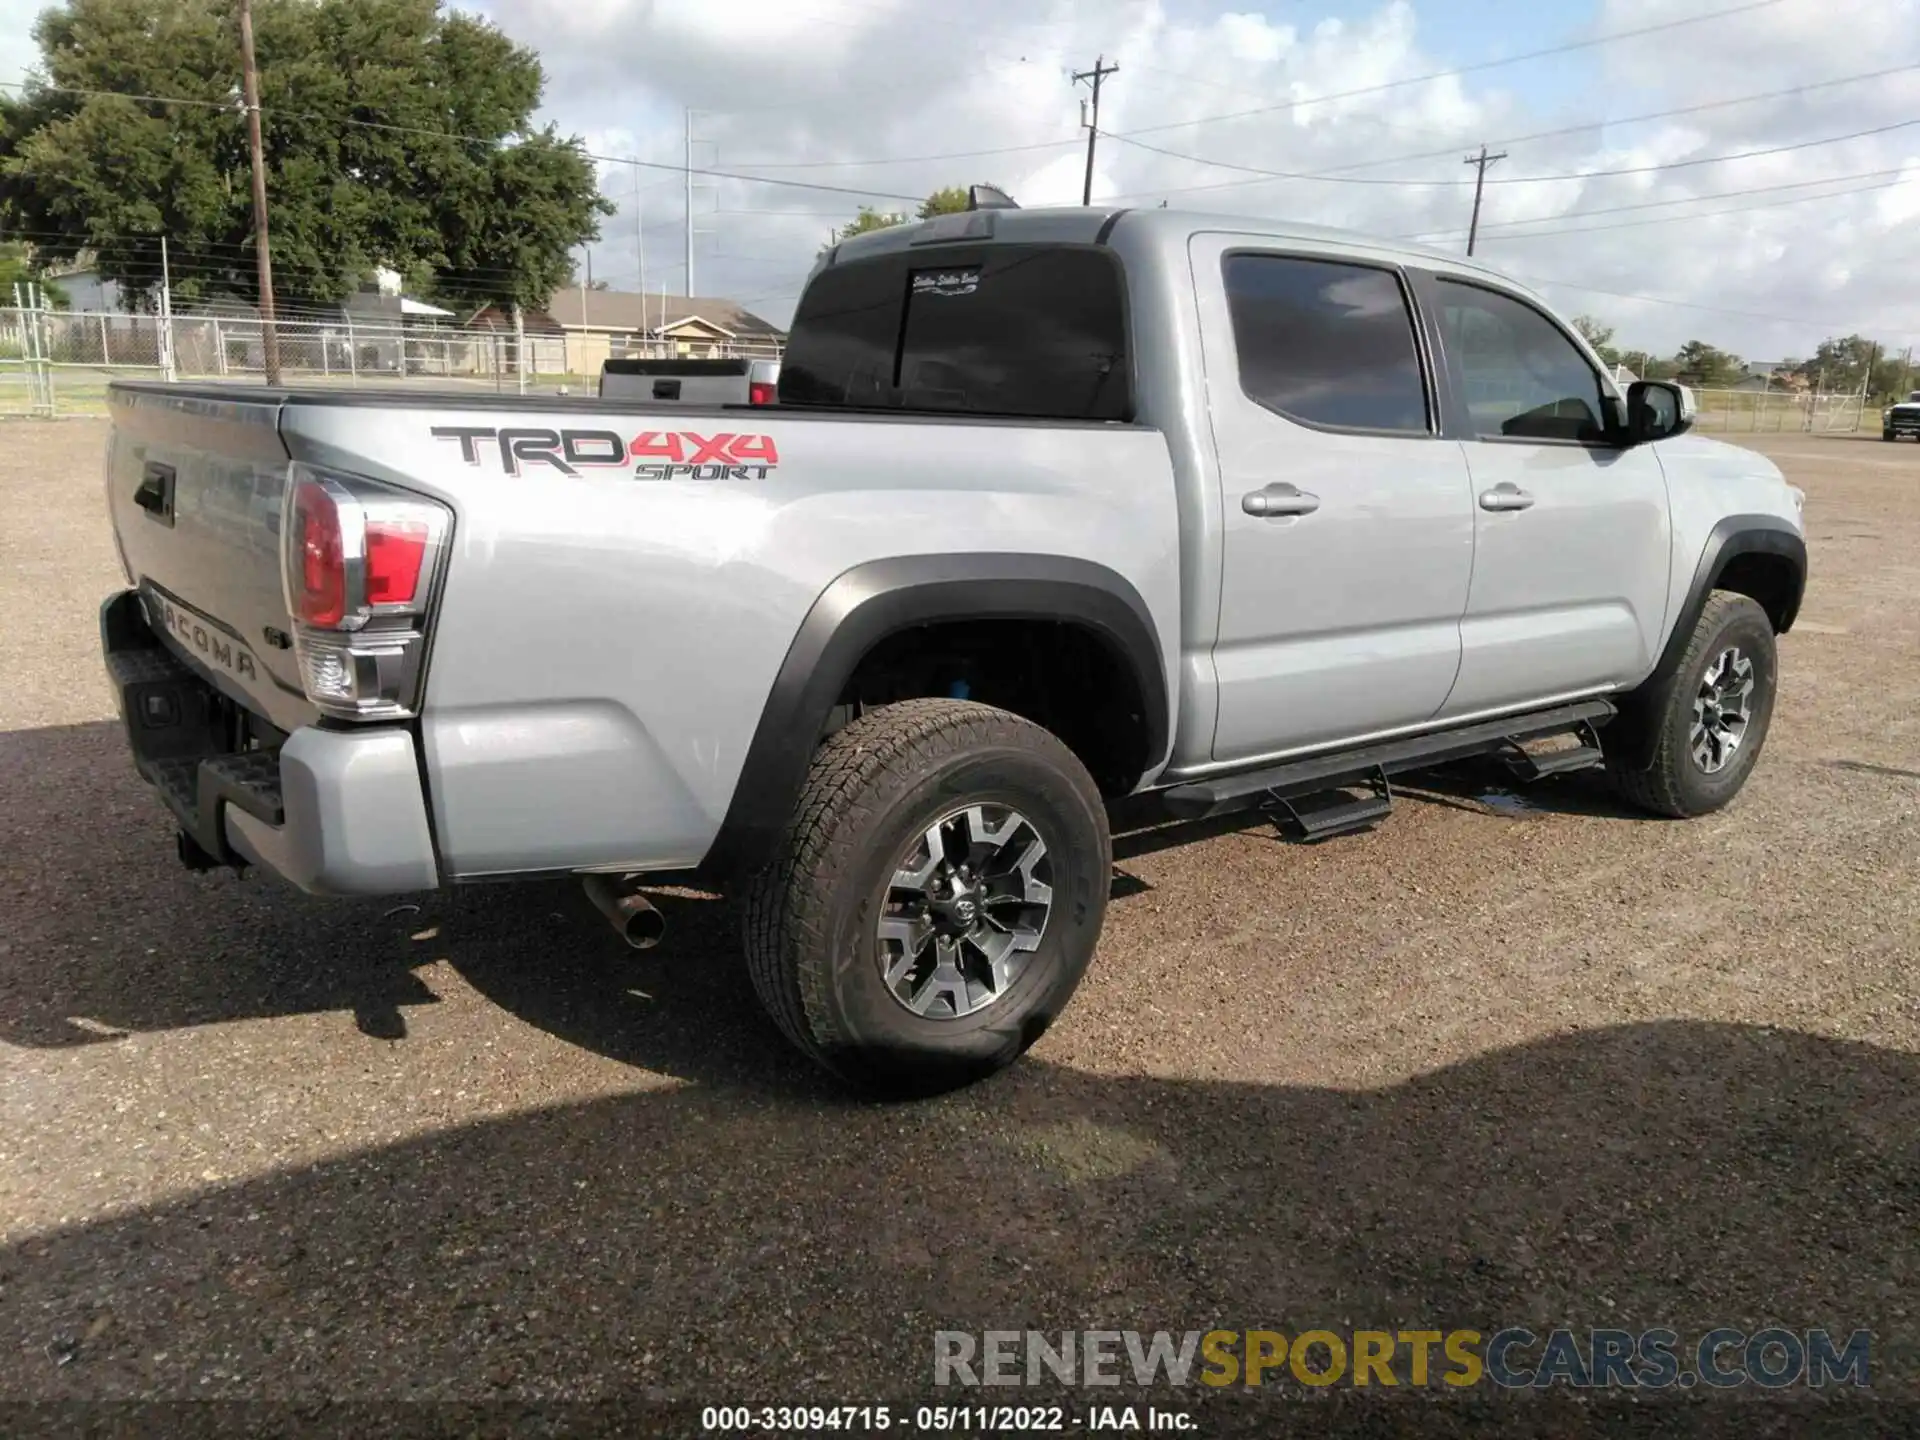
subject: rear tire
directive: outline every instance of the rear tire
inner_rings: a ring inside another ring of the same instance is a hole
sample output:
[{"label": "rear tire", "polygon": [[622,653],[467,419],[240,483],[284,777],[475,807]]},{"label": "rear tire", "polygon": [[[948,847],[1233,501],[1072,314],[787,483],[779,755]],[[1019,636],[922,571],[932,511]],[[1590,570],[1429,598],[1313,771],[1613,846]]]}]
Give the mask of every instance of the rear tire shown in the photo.
[{"label": "rear tire", "polygon": [[1755,600],[1733,592],[1714,591],[1704,607],[1675,673],[1630,695],[1605,736],[1609,777],[1622,797],[1653,814],[1689,819],[1722,808],[1740,791],[1757,760],[1770,726],[1777,680],[1777,650],[1771,620]]},{"label": "rear tire", "polygon": [[969,1084],[1011,1063],[1039,1038],[1070,999],[1091,959],[1103,922],[1112,862],[1107,818],[1099,790],[1081,762],[1053,734],[1013,714],[975,703],[924,698],[872,710],[828,738],[815,757],[800,801],[773,861],[754,877],[745,899],[745,941],[750,973],[760,1001],[791,1042],[828,1070],[855,1087],[888,1095],[928,1095]]}]

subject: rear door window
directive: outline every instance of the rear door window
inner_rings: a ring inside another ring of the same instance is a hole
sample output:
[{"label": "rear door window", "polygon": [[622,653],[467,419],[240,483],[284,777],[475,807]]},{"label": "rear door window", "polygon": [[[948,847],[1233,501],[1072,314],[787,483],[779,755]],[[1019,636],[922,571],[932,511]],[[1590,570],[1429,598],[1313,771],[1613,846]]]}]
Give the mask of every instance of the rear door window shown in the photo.
[{"label": "rear door window", "polygon": [[789,404],[889,407],[932,412],[1107,421],[1131,419],[1132,405],[1123,276],[1112,252],[1090,247],[1009,245],[910,250],[831,267],[815,277],[801,301],[781,371],[780,400]]},{"label": "rear door window", "polygon": [[1426,390],[1410,307],[1398,276],[1388,269],[1320,259],[1244,252],[1229,254],[1224,261],[1224,277],[1243,391],[1255,402],[1286,417],[1319,427],[1425,435],[1430,427]]}]

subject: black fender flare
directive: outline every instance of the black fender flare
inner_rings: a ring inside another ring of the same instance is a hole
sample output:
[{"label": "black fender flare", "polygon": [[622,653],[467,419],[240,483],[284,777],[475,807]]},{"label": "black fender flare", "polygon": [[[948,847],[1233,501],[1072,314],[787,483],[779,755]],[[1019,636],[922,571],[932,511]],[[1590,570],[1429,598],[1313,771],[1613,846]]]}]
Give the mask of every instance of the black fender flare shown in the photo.
[{"label": "black fender flare", "polygon": [[1651,681],[1665,680],[1676,671],[1702,610],[1731,562],[1739,556],[1753,554],[1783,557],[1790,561],[1795,581],[1780,615],[1775,620],[1776,633],[1786,633],[1793,624],[1803,597],[1807,567],[1807,551],[1803,534],[1782,517],[1761,514],[1728,516],[1715,525],[1703,546],[1692,579]]},{"label": "black fender flare", "polygon": [[749,872],[770,859],[800,797],[819,737],[855,668],[877,643],[906,629],[947,621],[1032,619],[1077,624],[1092,631],[1132,675],[1141,697],[1147,729],[1149,768],[1164,760],[1170,740],[1170,708],[1161,648],[1149,609],[1134,585],[1109,567],[1076,558],[1029,553],[966,553],[894,557],[861,564],[842,573],[818,596],[798,628],[767,697],[719,834],[697,869],[713,879]]},{"label": "black fender flare", "polygon": [[[1788,560],[1795,580],[1773,622],[1777,633],[1786,633],[1794,623],[1803,598],[1807,568],[1807,548],[1802,533],[1783,517],[1763,513],[1725,517],[1712,528],[1696,562],[1695,571],[1653,672],[1632,691],[1620,697],[1621,718],[1645,722],[1647,712],[1677,672],[1706,603],[1732,562],[1743,555],[1777,556]],[[1651,725],[1640,723],[1619,727],[1622,744],[1628,735],[1638,735],[1643,743],[1636,749],[1650,753],[1653,740]],[[1636,756],[1638,763],[1646,763],[1648,753]]]}]

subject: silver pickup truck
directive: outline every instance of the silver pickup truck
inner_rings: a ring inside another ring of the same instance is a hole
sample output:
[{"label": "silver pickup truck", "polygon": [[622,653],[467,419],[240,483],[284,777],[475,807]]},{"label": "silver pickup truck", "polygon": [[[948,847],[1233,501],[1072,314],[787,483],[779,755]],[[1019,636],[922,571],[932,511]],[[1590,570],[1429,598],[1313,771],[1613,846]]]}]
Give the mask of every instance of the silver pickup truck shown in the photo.
[{"label": "silver pickup truck", "polygon": [[1264,805],[1295,835],[1314,839],[1379,821],[1397,773],[1465,756],[1496,756],[1526,777],[1603,764],[1629,802],[1664,816],[1695,816],[1728,803],[1756,764],[1775,702],[1776,644],[1801,605],[1806,565],[1799,494],[1764,457],[1691,434],[1688,392],[1652,381],[1618,392],[1588,346],[1535,295],[1470,260],[1305,227],[1166,211],[979,209],[847,240],[821,258],[799,304],[774,406],[738,406],[116,383],[106,489],[129,588],[104,604],[102,639],[136,762],[172,811],[189,866],[258,866],[315,893],[396,893],[510,877],[575,875],[633,944],[661,937],[642,885],[695,878],[739,893],[752,984],[787,1037],[848,1082],[899,1094],[958,1086],[1012,1061],[1048,1027],[1082,979],[1103,925],[1111,874],[1110,803],[1143,792],[1175,818]]}]

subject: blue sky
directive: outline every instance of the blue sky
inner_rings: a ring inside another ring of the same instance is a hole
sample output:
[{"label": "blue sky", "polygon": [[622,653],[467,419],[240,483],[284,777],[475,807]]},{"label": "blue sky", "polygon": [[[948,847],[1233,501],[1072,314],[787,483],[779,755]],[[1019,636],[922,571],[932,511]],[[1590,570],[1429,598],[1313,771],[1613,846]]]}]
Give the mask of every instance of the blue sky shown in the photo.
[{"label": "blue sky", "polygon": [[[1422,0],[1415,9],[1423,49],[1443,63],[1440,68],[1475,63],[1568,43],[1596,33],[1597,6],[1589,0]],[[1498,84],[1543,110],[1580,100],[1595,81],[1597,67],[1591,51],[1576,51],[1569,55],[1490,72]],[[1377,4],[1343,0],[1281,0],[1270,5],[1245,7],[1279,23],[1312,25],[1329,18],[1350,21],[1378,10]],[[1717,0],[1708,0],[1702,8],[1718,8]]]}]

